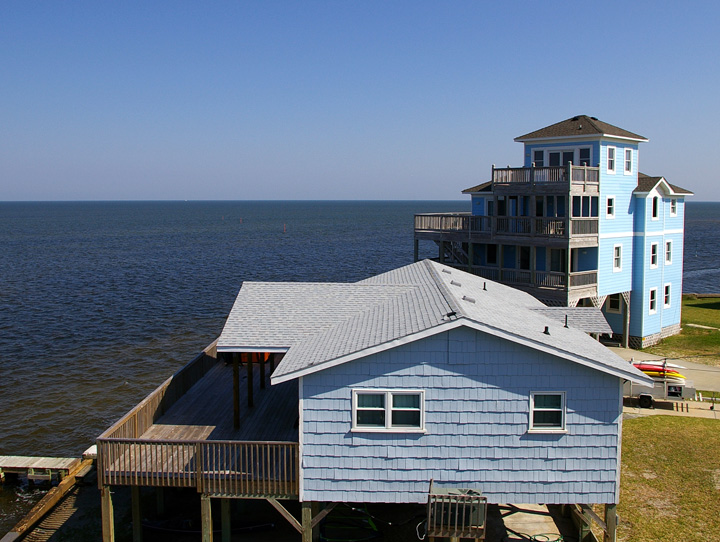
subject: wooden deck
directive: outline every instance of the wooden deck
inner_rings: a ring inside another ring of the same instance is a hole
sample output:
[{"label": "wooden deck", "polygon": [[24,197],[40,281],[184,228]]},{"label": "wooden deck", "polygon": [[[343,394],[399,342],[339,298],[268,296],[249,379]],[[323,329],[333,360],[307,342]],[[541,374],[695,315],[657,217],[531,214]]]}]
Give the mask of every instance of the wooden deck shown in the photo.
[{"label": "wooden deck", "polygon": [[296,380],[273,386],[267,385],[265,389],[261,389],[259,371],[253,371],[254,407],[247,408],[247,373],[241,370],[240,385],[240,405],[241,421],[239,430],[233,429],[233,366],[219,361],[211,370],[141,435],[140,439],[157,440],[221,440],[244,441],[279,441],[298,442],[298,393]]},{"label": "wooden deck", "polygon": [[233,379],[233,365],[217,359],[213,347],[209,347],[206,351],[165,382],[98,438],[99,486],[120,485],[175,487],[195,487],[205,495],[223,496],[297,498],[299,489],[298,400],[297,383],[293,381],[261,389],[261,370],[253,371],[253,407],[248,407],[248,386],[246,366],[241,368],[239,385],[240,423],[238,430],[234,428]]},{"label": "wooden deck", "polygon": [[17,474],[27,476],[28,480],[39,481],[45,480],[48,481],[55,477],[62,478],[80,462],[79,458],[34,457],[21,456],[0,456],[0,480],[7,474]]}]

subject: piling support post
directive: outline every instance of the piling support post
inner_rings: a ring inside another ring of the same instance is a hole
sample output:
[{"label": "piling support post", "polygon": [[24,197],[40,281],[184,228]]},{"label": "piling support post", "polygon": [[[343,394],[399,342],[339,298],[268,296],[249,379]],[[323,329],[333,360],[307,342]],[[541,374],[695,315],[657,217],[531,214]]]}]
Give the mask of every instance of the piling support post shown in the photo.
[{"label": "piling support post", "polygon": [[202,542],[213,542],[212,516],[211,507],[211,499],[209,495],[202,494],[201,497],[201,520]]},{"label": "piling support post", "polygon": [[247,364],[247,381],[248,403],[248,408],[252,408],[254,404],[253,399],[253,365],[255,354],[253,353],[249,353],[246,358]]},{"label": "piling support post", "polygon": [[267,359],[267,355],[264,353],[258,353],[257,358],[259,363],[260,375],[260,389],[265,389],[266,385],[265,378],[265,363]]},{"label": "piling support post", "polygon": [[114,520],[112,498],[110,486],[103,486],[101,489],[101,504],[102,526],[102,542],[114,542]]},{"label": "piling support post", "polygon": [[240,407],[239,403],[240,399],[239,366],[240,353],[232,353],[233,365],[233,422],[235,431],[240,428]]},{"label": "piling support post", "polygon": [[131,488],[131,497],[132,519],[132,528],[133,542],[142,542],[143,533],[142,532],[141,506],[140,487],[134,484]]},{"label": "piling support post", "polygon": [[606,529],[604,535],[604,542],[616,542],[617,518],[617,504],[605,504],[605,517]]},{"label": "piling support post", "polygon": [[230,507],[231,503],[230,499],[224,498],[221,501],[221,514],[222,536],[222,542],[231,542],[231,518]]},{"label": "piling support post", "polygon": [[419,241],[416,237],[416,239],[414,239],[414,262],[417,262],[419,258]]},{"label": "piling support post", "polygon": [[312,507],[311,502],[301,502],[301,514],[302,536],[302,542],[313,542],[312,515]]}]

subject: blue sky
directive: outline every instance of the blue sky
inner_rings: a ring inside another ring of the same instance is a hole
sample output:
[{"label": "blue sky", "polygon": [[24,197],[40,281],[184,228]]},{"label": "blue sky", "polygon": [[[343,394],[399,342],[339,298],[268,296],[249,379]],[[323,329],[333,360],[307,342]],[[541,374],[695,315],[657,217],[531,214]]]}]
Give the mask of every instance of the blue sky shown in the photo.
[{"label": "blue sky", "polygon": [[650,138],[640,150],[640,170],[695,191],[694,201],[720,201],[720,184],[710,158],[718,154],[715,128],[720,124],[720,2],[427,2],[275,1],[213,2],[34,2],[5,0],[0,5],[0,200],[217,199],[464,199],[461,190],[489,179],[492,165],[522,165],[522,147],[512,138],[578,114],[587,114]]}]

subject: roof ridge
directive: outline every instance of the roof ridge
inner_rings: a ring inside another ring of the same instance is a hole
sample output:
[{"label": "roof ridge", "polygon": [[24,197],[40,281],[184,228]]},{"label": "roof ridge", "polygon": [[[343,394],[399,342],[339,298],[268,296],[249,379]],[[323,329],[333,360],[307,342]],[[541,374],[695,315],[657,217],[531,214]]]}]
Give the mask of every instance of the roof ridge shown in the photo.
[{"label": "roof ridge", "polygon": [[436,269],[432,260],[427,259],[423,260],[431,278],[452,311],[464,317],[467,316],[465,312],[457,302],[455,297],[447,287],[439,275],[437,269]]}]

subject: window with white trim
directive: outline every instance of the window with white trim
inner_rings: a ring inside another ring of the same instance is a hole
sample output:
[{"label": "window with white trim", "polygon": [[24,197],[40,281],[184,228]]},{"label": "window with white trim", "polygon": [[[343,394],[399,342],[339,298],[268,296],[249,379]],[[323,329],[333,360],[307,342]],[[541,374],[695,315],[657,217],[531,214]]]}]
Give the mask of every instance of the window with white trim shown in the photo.
[{"label": "window with white trim", "polygon": [[415,432],[424,430],[424,391],[420,390],[352,390],[353,421],[352,429],[356,431],[370,431]]},{"label": "window with white trim", "polygon": [[671,283],[670,285],[669,283],[664,285],[664,308],[669,308],[671,305]]},{"label": "window with white trim", "polygon": [[632,174],[632,149],[628,148],[626,148],[624,152],[625,156],[624,165],[624,172],[627,176],[628,175]]},{"label": "window with white trim", "polygon": [[607,301],[606,308],[606,312],[610,313],[621,314],[621,294],[612,294],[608,296]]},{"label": "window with white trim", "polygon": [[670,216],[677,216],[677,199],[673,198],[670,201]]},{"label": "window with white trim", "polygon": [[654,315],[657,311],[657,288],[652,288],[649,292],[649,313]]},{"label": "window with white trim", "polygon": [[614,219],[615,217],[615,197],[613,196],[608,196],[607,198],[606,211],[606,218],[610,219]]},{"label": "window with white trim", "polygon": [[655,196],[652,200],[652,213],[651,211],[652,220],[657,220],[659,217],[659,197]]},{"label": "window with white trim", "polygon": [[653,268],[657,268],[658,266],[658,243],[652,243],[650,249],[650,267]]},{"label": "window with white trim", "polygon": [[543,167],[544,165],[544,151],[542,150],[534,150],[533,153],[533,162],[535,167]]},{"label": "window with white trim", "polygon": [[614,245],[613,254],[613,272],[618,272],[622,270],[622,245]]},{"label": "window with white trim", "polygon": [[665,264],[669,266],[672,262],[672,241],[666,241],[665,246]]},{"label": "window with white trim", "polygon": [[615,147],[607,147],[607,173],[611,174],[615,174],[615,169],[616,149]]},{"label": "window with white trim", "polygon": [[530,431],[565,431],[565,392],[532,392],[530,395]]}]

